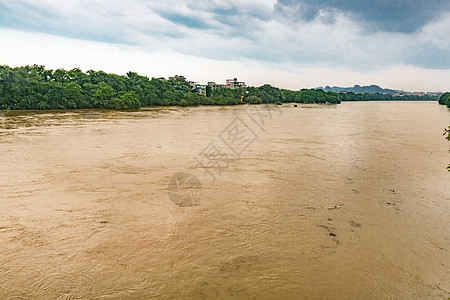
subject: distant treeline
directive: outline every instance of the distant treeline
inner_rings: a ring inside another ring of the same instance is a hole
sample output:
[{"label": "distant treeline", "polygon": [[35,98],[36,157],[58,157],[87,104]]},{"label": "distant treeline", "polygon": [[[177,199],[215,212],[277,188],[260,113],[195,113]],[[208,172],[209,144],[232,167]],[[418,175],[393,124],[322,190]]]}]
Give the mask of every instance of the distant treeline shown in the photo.
[{"label": "distant treeline", "polygon": [[334,103],[340,103],[337,93],[309,90],[295,91],[283,90],[267,85],[256,88],[250,87],[247,94],[241,89],[216,88],[218,89],[207,88],[207,95],[199,95],[183,77],[173,78],[166,80],[145,77],[129,71],[125,76],[90,70],[85,73],[78,68],[68,71],[63,69],[51,70],[39,65],[12,68],[7,66],[0,66],[0,109],[34,109],[38,110],[55,109],[100,108],[125,109],[135,109],[145,106],[165,106],[170,105],[181,106],[204,105],[232,105],[248,103],[267,103],[286,102],[323,103],[327,102]]},{"label": "distant treeline", "polygon": [[245,101],[251,104],[268,103],[285,103],[289,102],[300,103],[341,103],[339,98],[339,94],[334,92],[326,92],[320,89],[315,90],[303,89],[299,91],[295,91],[277,88],[267,84],[259,87],[248,87],[245,99]]},{"label": "distant treeline", "polygon": [[380,93],[375,93],[371,94],[367,93],[358,93],[348,92],[346,93],[342,92],[338,94],[342,101],[434,101],[438,100],[438,96],[426,95],[420,96],[422,95],[411,95],[395,96],[390,94]]},{"label": "distant treeline", "polygon": [[440,97],[438,102],[441,104],[446,105],[450,108],[450,92],[447,92],[445,93]]},{"label": "distant treeline", "polygon": [[394,96],[390,94],[373,93],[375,94],[363,93],[360,94],[351,92],[326,92],[321,89],[303,89],[299,91],[280,89],[266,84],[260,87],[250,87],[247,89],[248,93],[246,97],[248,103],[270,103],[279,102],[283,103],[287,102],[304,103],[341,103],[341,101],[437,101],[439,97],[428,95],[414,95]]}]

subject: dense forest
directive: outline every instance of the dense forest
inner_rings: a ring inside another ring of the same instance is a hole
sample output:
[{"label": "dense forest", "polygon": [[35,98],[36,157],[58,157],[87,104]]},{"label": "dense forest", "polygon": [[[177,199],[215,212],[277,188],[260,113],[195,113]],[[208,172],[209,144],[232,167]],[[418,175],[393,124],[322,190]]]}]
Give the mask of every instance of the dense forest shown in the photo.
[{"label": "dense forest", "polygon": [[426,100],[431,101],[435,101],[439,99],[435,96],[424,95],[426,96],[412,95],[394,96],[390,94],[378,93],[371,94],[367,93],[339,92],[325,91],[322,89],[303,89],[299,91],[280,89],[266,84],[260,87],[251,87],[247,88],[248,93],[246,94],[247,102],[252,103],[272,103],[276,102],[315,103],[341,103],[341,101],[422,101]]},{"label": "dense forest", "polygon": [[341,103],[338,93],[332,92],[326,92],[320,89],[314,90],[303,89],[299,91],[295,91],[277,88],[267,84],[260,87],[248,87],[245,99],[245,101],[251,104],[268,103],[285,103],[289,102],[300,103]]},{"label": "dense forest", "polygon": [[295,91],[283,90],[267,85],[257,88],[249,88],[247,93],[240,89],[219,88],[215,89],[207,88],[207,95],[199,95],[191,87],[184,77],[172,78],[165,80],[145,77],[129,71],[125,76],[90,70],[85,73],[77,68],[67,71],[63,69],[51,70],[39,65],[12,68],[7,66],[0,66],[0,109],[34,109],[38,110],[55,109],[98,108],[123,109],[135,109],[145,106],[163,106],[172,105],[181,106],[204,105],[230,105],[250,103],[303,102],[307,103],[318,102],[323,103],[327,102],[336,103],[340,102],[337,94],[315,90],[309,90]]},{"label": "dense forest", "polygon": [[424,96],[416,95],[411,95],[395,96],[390,94],[382,93],[375,93],[371,94],[367,93],[362,93],[362,94],[350,92],[346,93],[339,93],[341,101],[434,101],[438,100],[438,96],[422,95]]},{"label": "dense forest", "polygon": [[[224,105],[272,103],[341,103],[341,101],[398,100],[425,100],[418,96],[409,96],[397,97],[386,94],[362,94],[329,92],[319,89],[304,89],[297,91],[282,89],[266,84],[259,87],[248,87],[246,91],[240,89],[218,88],[207,87],[205,96],[198,94],[184,77],[173,77],[167,80],[145,77],[129,71],[125,76],[90,70],[85,73],[78,68],[67,71],[63,69],[52,70],[40,65],[14,67],[0,66],[0,109],[22,110],[31,109],[37,110],[56,109],[100,108],[115,109],[137,109],[143,106],[165,106]],[[449,105],[449,93],[445,93],[438,102]]]},{"label": "dense forest", "polygon": [[142,106],[165,105],[176,105],[180,106],[197,105],[228,105],[241,103],[242,90],[221,89],[215,90],[213,95],[209,97],[199,95],[191,90],[189,83],[183,78],[172,78],[168,80],[150,79],[133,72],[128,72],[125,76],[90,70],[85,73],[78,68],[67,71],[63,69],[51,70],[39,65],[12,68],[7,66],[0,66],[0,109],[35,109],[40,110],[55,109],[99,108],[122,109],[136,109]]},{"label": "dense forest", "polygon": [[447,92],[445,93],[440,97],[439,102],[440,104],[447,105],[447,107],[450,107],[450,92]]}]

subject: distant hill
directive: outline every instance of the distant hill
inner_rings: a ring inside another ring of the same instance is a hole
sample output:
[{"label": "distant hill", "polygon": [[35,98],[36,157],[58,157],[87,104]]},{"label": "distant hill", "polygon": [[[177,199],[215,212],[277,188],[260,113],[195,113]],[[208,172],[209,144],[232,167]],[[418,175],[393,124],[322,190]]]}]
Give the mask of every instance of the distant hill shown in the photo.
[{"label": "distant hill", "polygon": [[364,86],[356,85],[353,87],[342,87],[332,86],[334,87],[326,86],[325,88],[321,87],[317,87],[316,89],[321,89],[326,91],[339,92],[344,92],[363,93],[373,94],[377,93],[384,94],[389,94],[393,95],[397,93],[404,93],[404,91],[400,90],[387,89],[383,89],[377,85]]}]

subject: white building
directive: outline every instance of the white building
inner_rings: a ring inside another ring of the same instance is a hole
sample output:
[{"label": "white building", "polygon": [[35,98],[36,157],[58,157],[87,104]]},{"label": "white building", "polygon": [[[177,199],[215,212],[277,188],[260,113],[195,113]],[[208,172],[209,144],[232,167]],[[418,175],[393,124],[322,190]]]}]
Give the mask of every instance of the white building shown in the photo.
[{"label": "white building", "polygon": [[246,86],[245,82],[240,82],[236,79],[238,78],[233,78],[235,79],[227,79],[226,82],[226,87],[232,89],[236,89],[240,88],[244,90],[245,91],[247,86]]}]

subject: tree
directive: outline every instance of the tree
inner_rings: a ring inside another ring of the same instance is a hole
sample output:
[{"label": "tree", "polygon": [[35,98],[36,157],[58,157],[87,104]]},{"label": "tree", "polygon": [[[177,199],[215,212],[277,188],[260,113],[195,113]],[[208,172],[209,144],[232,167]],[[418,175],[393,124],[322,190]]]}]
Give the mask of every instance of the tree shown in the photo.
[{"label": "tree", "polygon": [[253,95],[248,98],[248,103],[253,104],[261,104],[262,102],[262,100],[258,97]]},{"label": "tree", "polygon": [[96,84],[94,88],[93,93],[91,98],[91,102],[94,108],[114,108],[113,101],[112,101],[114,97],[115,93],[111,86],[103,82],[99,82],[101,83]]},{"label": "tree", "polygon": [[82,95],[82,89],[80,85],[75,82],[71,82],[64,86],[64,94],[65,98],[69,105],[70,106],[66,108],[79,108],[83,106]]},{"label": "tree", "polygon": [[135,92],[131,91],[127,92],[120,92],[118,97],[117,97],[113,99],[114,107],[114,108],[119,109],[139,109],[141,105],[140,104],[138,97]]},{"label": "tree", "polygon": [[189,93],[188,93],[184,96],[186,101],[187,101],[187,105],[191,106],[195,106],[199,105],[201,101],[200,98],[200,97],[204,97],[206,96],[201,96],[195,93],[191,93],[193,92]]},{"label": "tree", "polygon": [[206,87],[206,95],[207,97],[211,97],[213,94],[213,88],[209,85],[207,86]]},{"label": "tree", "polygon": [[[448,128],[444,129],[444,133],[443,135],[447,137],[444,137],[448,140],[446,141],[450,141],[450,125]],[[450,173],[450,163],[447,167],[447,169]],[[449,148],[449,152],[450,154],[450,150]]]},{"label": "tree", "polygon": [[185,99],[184,99],[180,101],[179,106],[184,107],[188,106],[189,104],[187,100]]},{"label": "tree", "polygon": [[68,74],[66,73],[68,72],[63,69],[58,69],[53,72],[52,80],[53,80],[57,82],[62,83],[67,82],[67,81],[69,78]]},{"label": "tree", "polygon": [[443,94],[440,98],[438,102],[440,103],[438,104],[448,105],[446,106],[450,107],[450,92],[447,92]]}]

